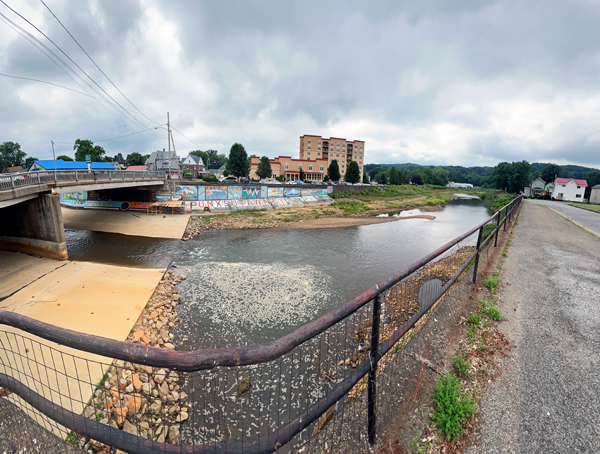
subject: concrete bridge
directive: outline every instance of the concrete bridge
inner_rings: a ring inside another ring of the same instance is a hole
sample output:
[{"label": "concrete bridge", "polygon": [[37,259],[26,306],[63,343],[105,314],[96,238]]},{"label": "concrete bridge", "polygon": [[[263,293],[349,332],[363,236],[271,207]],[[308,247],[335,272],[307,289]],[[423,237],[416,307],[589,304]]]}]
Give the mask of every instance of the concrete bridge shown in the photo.
[{"label": "concrete bridge", "polygon": [[63,260],[68,258],[62,215],[58,195],[71,192],[121,190],[129,188],[133,190],[146,189],[154,189],[165,184],[167,175],[163,172],[137,171],[38,171],[0,175],[0,249],[21,252]]}]

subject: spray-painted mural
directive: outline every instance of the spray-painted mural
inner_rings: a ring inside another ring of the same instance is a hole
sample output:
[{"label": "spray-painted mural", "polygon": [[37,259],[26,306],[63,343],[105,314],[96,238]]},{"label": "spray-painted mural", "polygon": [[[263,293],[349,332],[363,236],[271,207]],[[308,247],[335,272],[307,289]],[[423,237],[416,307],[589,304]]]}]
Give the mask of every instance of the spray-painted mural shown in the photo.
[{"label": "spray-painted mural", "polygon": [[283,192],[283,188],[277,187],[268,187],[267,193],[267,197],[270,198],[275,198],[282,197],[284,196]]},{"label": "spray-painted mural", "polygon": [[284,196],[287,197],[296,197],[301,195],[301,189],[299,188],[284,188]]},{"label": "spray-painted mural", "polygon": [[191,201],[198,200],[197,190],[198,186],[173,186],[172,200]]},{"label": "spray-painted mural", "polygon": [[259,199],[261,195],[261,192],[260,187],[254,186],[243,186],[243,198],[246,199]]},{"label": "spray-painted mural", "polygon": [[263,199],[267,198],[267,191],[268,187],[266,186],[261,186],[261,198]]},{"label": "spray-painted mural", "polygon": [[301,189],[301,195],[304,196],[313,196],[319,194],[320,196],[321,192],[321,189],[314,189],[310,188],[312,189]]},{"label": "spray-painted mural", "polygon": [[229,200],[241,200],[242,198],[242,187],[240,186],[229,186],[229,191],[228,189],[229,196]]},{"label": "spray-painted mural", "polygon": [[87,192],[73,192],[71,193],[61,194],[60,197],[61,200],[87,200]]},{"label": "spray-painted mural", "polygon": [[207,186],[205,189],[206,199],[207,201],[212,200],[227,200],[228,196],[228,188],[226,187]]},{"label": "spray-painted mural", "polygon": [[197,200],[201,201],[205,200],[205,186],[197,186],[197,194],[198,198]]}]

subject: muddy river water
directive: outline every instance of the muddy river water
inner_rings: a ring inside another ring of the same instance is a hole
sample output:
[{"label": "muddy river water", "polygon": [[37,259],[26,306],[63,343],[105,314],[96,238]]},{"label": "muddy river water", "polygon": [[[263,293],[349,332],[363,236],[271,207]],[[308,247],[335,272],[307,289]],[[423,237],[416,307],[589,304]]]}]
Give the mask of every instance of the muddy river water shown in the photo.
[{"label": "muddy river water", "polygon": [[187,277],[178,287],[183,303],[178,308],[181,322],[175,332],[177,348],[185,350],[253,344],[273,340],[318,317],[358,295],[488,218],[492,213],[480,200],[459,198],[451,201],[438,212],[423,213],[418,210],[405,211],[401,215],[430,214],[436,216],[434,220],[416,218],[374,225],[326,229],[282,230],[231,230],[209,231],[190,241],[164,240],[73,230],[67,231],[67,242],[70,259],[136,267],[165,267],[174,262]]}]

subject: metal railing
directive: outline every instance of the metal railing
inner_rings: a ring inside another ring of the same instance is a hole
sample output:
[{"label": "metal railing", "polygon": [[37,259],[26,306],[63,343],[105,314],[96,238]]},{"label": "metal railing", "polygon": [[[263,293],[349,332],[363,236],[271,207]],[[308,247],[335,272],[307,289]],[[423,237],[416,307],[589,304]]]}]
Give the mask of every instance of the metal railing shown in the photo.
[{"label": "metal railing", "polygon": [[166,173],[162,171],[128,171],[106,170],[41,170],[37,171],[4,174],[0,174],[0,190],[15,189],[26,186],[57,183],[64,182],[76,182],[80,181],[85,182],[92,181],[133,180],[162,179],[166,179]]},{"label": "metal railing", "polygon": [[[13,393],[8,398],[47,429],[90,449],[101,450],[104,445],[131,453],[185,453],[364,452],[382,440],[384,430],[396,417],[399,381],[402,374],[397,346],[407,333],[469,268],[473,266],[472,283],[476,281],[480,257],[490,245],[496,246],[500,230],[513,220],[522,200],[519,196],[487,220],[352,300],[285,336],[265,344],[194,351],[178,351],[113,340],[63,329],[10,312],[0,312],[0,323],[8,327],[0,333],[0,386]],[[147,316],[165,323],[167,315],[157,306],[156,313]]]}]

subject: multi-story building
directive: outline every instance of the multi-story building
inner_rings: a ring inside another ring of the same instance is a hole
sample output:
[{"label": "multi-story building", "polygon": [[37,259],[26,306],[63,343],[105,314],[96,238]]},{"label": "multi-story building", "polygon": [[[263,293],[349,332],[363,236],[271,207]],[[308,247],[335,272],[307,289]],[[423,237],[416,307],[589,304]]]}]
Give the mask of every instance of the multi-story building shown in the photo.
[{"label": "multi-story building", "polygon": [[[328,160],[323,158],[319,159],[295,159],[288,156],[280,156],[270,160],[272,172],[272,178],[276,178],[282,176],[287,180],[298,180],[300,176],[300,170],[302,169],[305,180],[316,181],[322,181],[327,172]],[[251,156],[251,163],[250,178],[259,179],[256,173],[260,159],[258,156]]]},{"label": "multi-story building", "polygon": [[205,171],[205,167],[203,161],[201,157],[189,154],[186,158],[181,159],[179,166],[181,172],[189,172],[195,177],[201,176],[209,173]]},{"label": "multi-story building", "polygon": [[163,151],[156,151],[152,153],[145,163],[147,170],[152,171],[163,171],[179,173],[179,163],[180,159],[177,155],[175,151],[166,151],[163,147]]},{"label": "multi-story building", "polygon": [[320,136],[310,135],[304,135],[300,137],[300,159],[310,159],[327,160],[326,169],[333,159],[337,160],[342,177],[344,176],[350,162],[355,160],[358,164],[362,182],[365,147],[365,142],[359,140],[351,141],[341,138],[332,137],[328,139]]}]

